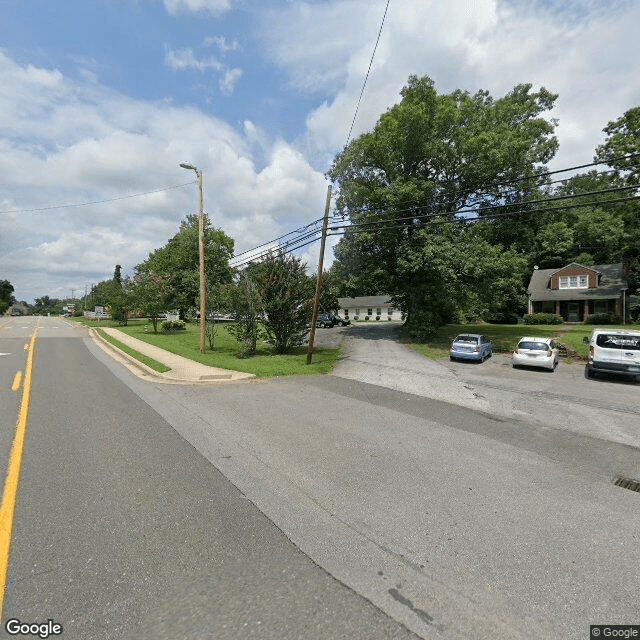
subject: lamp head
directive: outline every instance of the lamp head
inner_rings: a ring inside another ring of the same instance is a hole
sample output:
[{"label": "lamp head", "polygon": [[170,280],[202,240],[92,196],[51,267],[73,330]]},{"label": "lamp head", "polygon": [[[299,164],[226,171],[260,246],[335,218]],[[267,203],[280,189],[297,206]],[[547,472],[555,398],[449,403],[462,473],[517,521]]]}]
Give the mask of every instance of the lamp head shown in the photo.
[{"label": "lamp head", "polygon": [[180,163],[179,167],[189,170],[193,170],[197,172],[197,168],[193,165],[188,163]]}]

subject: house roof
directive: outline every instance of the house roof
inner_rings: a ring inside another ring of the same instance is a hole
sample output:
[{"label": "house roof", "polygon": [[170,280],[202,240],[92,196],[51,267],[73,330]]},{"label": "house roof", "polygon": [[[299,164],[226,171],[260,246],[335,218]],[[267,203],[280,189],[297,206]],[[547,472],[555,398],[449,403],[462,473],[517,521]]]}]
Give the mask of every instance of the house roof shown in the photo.
[{"label": "house roof", "polygon": [[600,275],[598,287],[585,289],[560,289],[554,290],[550,289],[550,277],[562,269],[557,268],[534,270],[528,288],[529,295],[532,301],[549,300],[603,299],[608,298],[616,298],[620,295],[621,289],[628,286],[625,280],[622,263],[610,265],[596,265],[588,267],[584,270],[597,271]]},{"label": "house roof", "polygon": [[338,298],[339,308],[362,308],[388,306],[391,300],[391,296],[387,295],[381,296],[366,296],[351,298]]},{"label": "house roof", "polygon": [[[585,270],[585,271],[589,271],[600,275],[600,272],[597,267],[593,266],[590,267],[574,262],[559,268],[550,270],[551,271],[550,275],[557,273],[569,267],[576,266],[581,268]],[[612,266],[619,266],[617,265],[609,265]]]}]

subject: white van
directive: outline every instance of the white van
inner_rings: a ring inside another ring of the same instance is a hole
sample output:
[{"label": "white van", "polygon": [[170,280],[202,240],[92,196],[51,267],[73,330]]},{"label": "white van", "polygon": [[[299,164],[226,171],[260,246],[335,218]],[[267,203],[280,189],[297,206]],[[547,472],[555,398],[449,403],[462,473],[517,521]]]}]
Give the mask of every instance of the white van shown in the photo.
[{"label": "white van", "polygon": [[586,368],[586,374],[587,378],[593,378],[595,373],[599,372],[635,376],[637,381],[640,381],[640,331],[631,331],[620,329],[594,329],[589,340],[588,357]]}]

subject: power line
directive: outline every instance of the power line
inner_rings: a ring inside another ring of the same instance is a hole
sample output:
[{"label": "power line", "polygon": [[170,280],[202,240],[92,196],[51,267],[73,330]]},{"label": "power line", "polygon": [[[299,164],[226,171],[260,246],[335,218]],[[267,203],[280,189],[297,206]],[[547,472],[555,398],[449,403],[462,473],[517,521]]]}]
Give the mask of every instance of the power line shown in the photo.
[{"label": "power line", "polygon": [[[405,227],[407,222],[422,220],[428,221],[438,217],[450,217],[467,213],[476,214],[476,218],[469,218],[465,222],[473,223],[478,221],[495,219],[527,213],[539,213],[591,206],[601,206],[637,200],[637,196],[608,200],[594,200],[573,205],[569,204],[541,209],[539,205],[547,203],[631,190],[638,188],[639,184],[587,192],[498,205],[489,205],[479,208],[459,209],[453,212],[440,212],[415,215],[415,211],[432,208],[436,203],[436,198],[431,204],[399,210],[395,213],[413,212],[412,216],[400,218],[389,218],[342,225],[330,224],[331,232],[327,235],[343,235],[345,230],[376,226],[381,230]],[[290,253],[316,241],[320,238],[308,239],[321,231],[317,229],[309,233],[292,239],[277,249]],[[269,242],[244,252],[235,257],[254,252],[258,249],[290,235],[302,232],[321,221],[317,219],[305,227],[281,236]],[[603,164],[605,162],[595,162],[543,173],[529,178],[556,174]],[[265,257],[271,249],[258,253],[233,265],[239,267]],[[616,158],[610,161],[633,158],[640,155],[640,152]],[[492,213],[486,213],[490,210],[511,209],[517,206],[517,210]],[[336,215],[331,217],[335,222],[344,221],[344,216]],[[377,210],[361,210],[357,213],[377,213]],[[532,209],[523,209],[523,205],[532,205]],[[601,175],[611,172],[606,170],[597,175]],[[477,215],[481,210],[483,215]]]},{"label": "power line", "polygon": [[356,120],[359,108],[365,89],[372,66],[375,55],[381,35],[384,24],[387,14],[390,2],[390,0],[387,0],[384,14],[382,19],[377,38],[370,60],[368,70],[363,83],[359,98],[357,102],[355,111],[345,146],[346,147],[349,143],[354,125]]},{"label": "power line", "polygon": [[68,204],[58,205],[51,205],[43,207],[27,209],[19,209],[0,211],[0,214],[41,212],[58,209],[82,207],[108,203],[128,199],[136,198],[181,188],[194,184],[195,180],[186,183],[135,194],[125,195],[102,200]]}]

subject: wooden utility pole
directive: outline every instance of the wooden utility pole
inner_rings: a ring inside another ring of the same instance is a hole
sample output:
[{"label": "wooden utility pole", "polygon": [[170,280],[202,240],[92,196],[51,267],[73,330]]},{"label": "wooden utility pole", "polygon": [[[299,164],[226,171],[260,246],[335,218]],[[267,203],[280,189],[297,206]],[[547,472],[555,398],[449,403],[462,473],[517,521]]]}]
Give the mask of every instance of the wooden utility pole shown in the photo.
[{"label": "wooden utility pole", "polygon": [[322,283],[323,269],[323,263],[325,246],[328,224],[328,217],[331,199],[332,186],[329,184],[327,194],[324,215],[320,251],[316,287],[311,324],[308,346],[307,359],[307,365],[312,364],[313,348],[320,297]]}]

